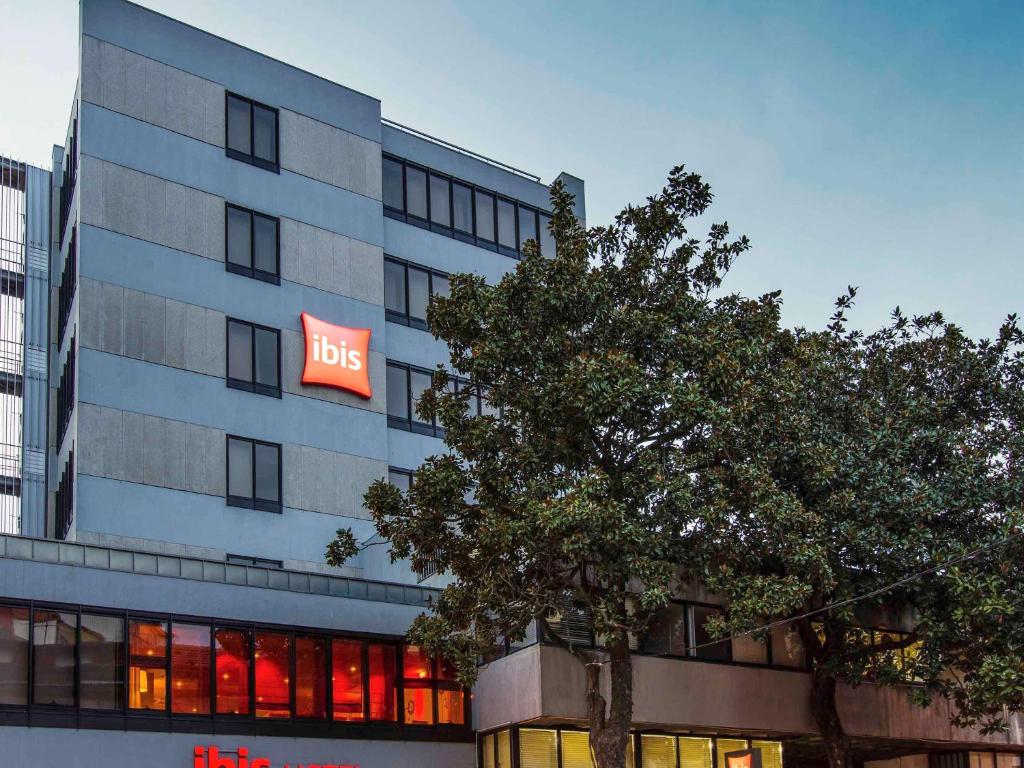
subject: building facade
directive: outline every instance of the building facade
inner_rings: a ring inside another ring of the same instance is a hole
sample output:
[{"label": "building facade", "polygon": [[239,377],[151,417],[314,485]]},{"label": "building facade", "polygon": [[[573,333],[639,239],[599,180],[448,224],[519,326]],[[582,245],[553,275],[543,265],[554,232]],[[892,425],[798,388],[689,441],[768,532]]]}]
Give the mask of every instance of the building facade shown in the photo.
[{"label": "building facade", "polygon": [[[123,0],[81,0],[78,79],[65,144],[54,149],[52,172],[19,166],[28,214],[22,226],[25,376],[23,463],[36,484],[0,538],[0,744],[12,765],[183,768],[279,768],[285,765],[454,768],[587,768],[581,671],[563,652],[532,635],[489,660],[473,696],[459,687],[445,661],[426,658],[403,635],[445,577],[420,574],[391,559],[362,506],[363,493],[376,478],[407,487],[422,460],[444,448],[438,426],[421,420],[414,405],[447,350],[426,331],[425,308],[456,271],[495,280],[514,266],[528,239],[552,256],[547,186],[538,178],[383,119],[379,101]],[[733,645],[682,659],[670,640],[638,642],[636,727],[629,759],[646,768],[724,768],[725,753],[756,746],[767,768],[791,764],[788,745],[815,762],[800,652],[783,637],[757,649]],[[987,768],[1015,767],[1022,739],[953,731],[935,710],[916,715],[883,692],[850,695],[858,734],[873,740],[863,759],[942,752]],[[368,546],[343,569],[324,564],[325,546],[345,526]],[[678,605],[677,626],[698,638],[714,599],[697,593]],[[563,172],[580,217],[585,220],[584,183]],[[486,392],[477,392],[472,406],[487,413]],[[558,625],[572,634],[571,615]]]}]

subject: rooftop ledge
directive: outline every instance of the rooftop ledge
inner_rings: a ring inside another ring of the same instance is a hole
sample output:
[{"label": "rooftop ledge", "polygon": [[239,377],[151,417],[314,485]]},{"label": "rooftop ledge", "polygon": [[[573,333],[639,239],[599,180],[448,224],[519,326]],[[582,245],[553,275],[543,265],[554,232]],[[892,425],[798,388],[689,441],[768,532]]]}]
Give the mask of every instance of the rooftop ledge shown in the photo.
[{"label": "rooftop ledge", "polygon": [[423,607],[427,606],[438,590],[426,587],[265,567],[239,565],[216,561],[165,554],[150,553],[89,544],[83,544],[0,534],[0,559],[21,560],[75,567],[88,568],[250,587]]}]

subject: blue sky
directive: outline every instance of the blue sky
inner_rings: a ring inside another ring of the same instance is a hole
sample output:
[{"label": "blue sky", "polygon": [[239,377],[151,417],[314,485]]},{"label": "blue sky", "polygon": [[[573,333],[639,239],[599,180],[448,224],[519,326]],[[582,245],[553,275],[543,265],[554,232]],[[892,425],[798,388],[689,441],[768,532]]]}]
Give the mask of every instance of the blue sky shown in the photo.
[{"label": "blue sky", "polygon": [[[834,297],[850,283],[862,289],[854,321],[865,328],[880,325],[896,303],[911,313],[940,309],[975,336],[990,335],[1004,316],[1024,306],[1024,2],[835,3],[542,2],[330,2],[326,0],[145,0],[143,4],[381,99],[383,115],[551,179],[563,169],[586,179],[589,223],[607,222],[621,206],[659,189],[669,168],[678,162],[702,173],[716,191],[712,217],[751,237],[754,248],[737,266],[727,286],[749,294],[782,288],[787,324],[824,325]],[[75,75],[76,4],[67,0],[0,0],[7,33],[0,57],[8,105],[22,101],[26,110],[0,109],[0,151],[37,163],[48,157],[50,144],[63,138]]]}]

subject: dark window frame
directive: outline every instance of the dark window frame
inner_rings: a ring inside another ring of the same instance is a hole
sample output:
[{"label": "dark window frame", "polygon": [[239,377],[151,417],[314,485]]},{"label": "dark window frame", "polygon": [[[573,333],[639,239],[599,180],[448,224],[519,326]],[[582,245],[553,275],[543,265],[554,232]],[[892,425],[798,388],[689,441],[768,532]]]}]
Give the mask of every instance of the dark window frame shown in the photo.
[{"label": "dark window frame", "polygon": [[403,267],[403,274],[405,294],[405,311],[401,312],[387,308],[385,296],[386,321],[423,330],[429,330],[426,322],[412,317],[410,311],[409,267],[428,273],[428,306],[434,295],[434,278],[441,278],[450,280],[451,274],[406,260],[385,254],[384,261]]},{"label": "dark window frame", "polygon": [[[281,399],[282,395],[281,378],[282,380],[281,337],[280,330],[272,327],[232,317],[225,316],[225,381],[228,388],[236,389]],[[250,333],[250,362],[252,374],[252,381],[234,378],[229,375],[230,349],[231,340],[230,327],[232,323],[249,327]],[[274,387],[256,382],[256,330],[260,330],[273,333],[276,339],[276,357],[277,379],[278,385]]]},{"label": "dark window frame", "polygon": [[[516,259],[522,259],[523,244],[519,238],[519,208],[530,211],[535,217],[538,238],[540,234],[540,216],[553,217],[552,212],[452,175],[385,152],[382,158],[399,164],[401,171],[402,199],[402,210],[387,205],[383,206],[384,216],[401,221]],[[425,174],[427,205],[427,218],[408,213],[407,167],[412,167]],[[448,181],[448,200],[449,226],[444,226],[433,223],[431,212],[431,175]],[[467,233],[455,228],[454,189],[456,183],[471,190],[472,232]],[[513,222],[515,246],[511,247],[498,245],[498,203],[499,199],[512,204],[514,213]],[[493,241],[478,236],[478,215],[476,193],[486,194],[493,199]],[[541,240],[536,240],[539,249],[542,244]],[[555,254],[542,254],[550,258]]]},{"label": "dark window frame", "polygon": [[[276,173],[280,175],[280,118],[279,109],[250,98],[225,90],[225,151],[227,157]],[[232,97],[248,104],[249,109],[250,153],[247,154],[228,147],[230,129],[229,124],[229,105]],[[275,149],[275,161],[271,162],[255,156],[255,130],[254,107],[258,107],[274,113]]]},{"label": "dark window frame", "polygon": [[[280,218],[232,203],[226,201],[224,218],[225,236],[225,249],[224,254],[225,270],[229,272],[276,285],[280,285],[281,247]],[[229,238],[229,209],[234,209],[245,213],[249,215],[250,240],[249,245],[250,266],[247,267],[231,262],[229,258],[230,249]],[[256,267],[256,253],[255,220],[257,216],[274,222],[276,234],[275,241],[275,272],[271,273]]]},{"label": "dark window frame", "polygon": [[[283,480],[282,476],[283,448],[281,444],[228,433],[225,440],[226,476],[225,496],[227,505],[231,506],[281,514],[283,510]],[[251,446],[252,491],[253,497],[238,496],[230,494],[230,481],[231,473],[230,444],[232,440],[247,442]],[[277,488],[278,500],[274,501],[256,498],[256,469],[255,448],[258,445],[275,448],[277,452]]]}]

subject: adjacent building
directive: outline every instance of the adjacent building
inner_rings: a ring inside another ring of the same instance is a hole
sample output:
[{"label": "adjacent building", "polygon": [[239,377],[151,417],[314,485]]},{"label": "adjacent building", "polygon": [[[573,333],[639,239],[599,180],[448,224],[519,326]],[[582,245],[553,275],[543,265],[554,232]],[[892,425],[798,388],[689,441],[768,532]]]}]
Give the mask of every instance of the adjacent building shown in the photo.
[{"label": "adjacent building", "polygon": [[[563,652],[533,635],[489,660],[473,696],[456,683],[447,664],[404,642],[404,633],[444,579],[392,563],[361,504],[364,491],[377,478],[407,487],[418,464],[443,447],[438,426],[421,420],[414,405],[447,350],[426,331],[426,308],[455,272],[473,272],[493,281],[515,265],[528,239],[552,256],[547,185],[534,176],[381,118],[380,101],[123,0],[81,0],[78,77],[64,147],[55,147],[51,172],[4,160],[0,168],[1,310],[21,319],[3,327],[19,349],[0,369],[0,397],[19,429],[3,439],[0,474],[0,743],[10,764],[172,768],[279,768],[285,765],[358,765],[364,768],[588,768],[581,672]],[[760,747],[766,768],[822,761],[815,749],[800,648],[781,635],[768,645],[724,644],[696,657],[679,657],[676,635],[698,638],[717,601],[698,590],[669,609],[672,633],[638,642],[636,728],[629,759],[645,768],[721,768],[726,751]],[[934,753],[976,768],[1018,767],[1021,733],[991,738],[950,728],[941,707],[917,712],[897,693],[865,685],[844,700],[864,759]],[[325,565],[324,548],[339,527],[351,527],[368,546],[344,569]],[[580,217],[585,220],[584,182],[563,172]],[[569,614],[559,618],[562,632],[575,631]],[[472,406],[486,413],[486,397],[477,392]]]}]

